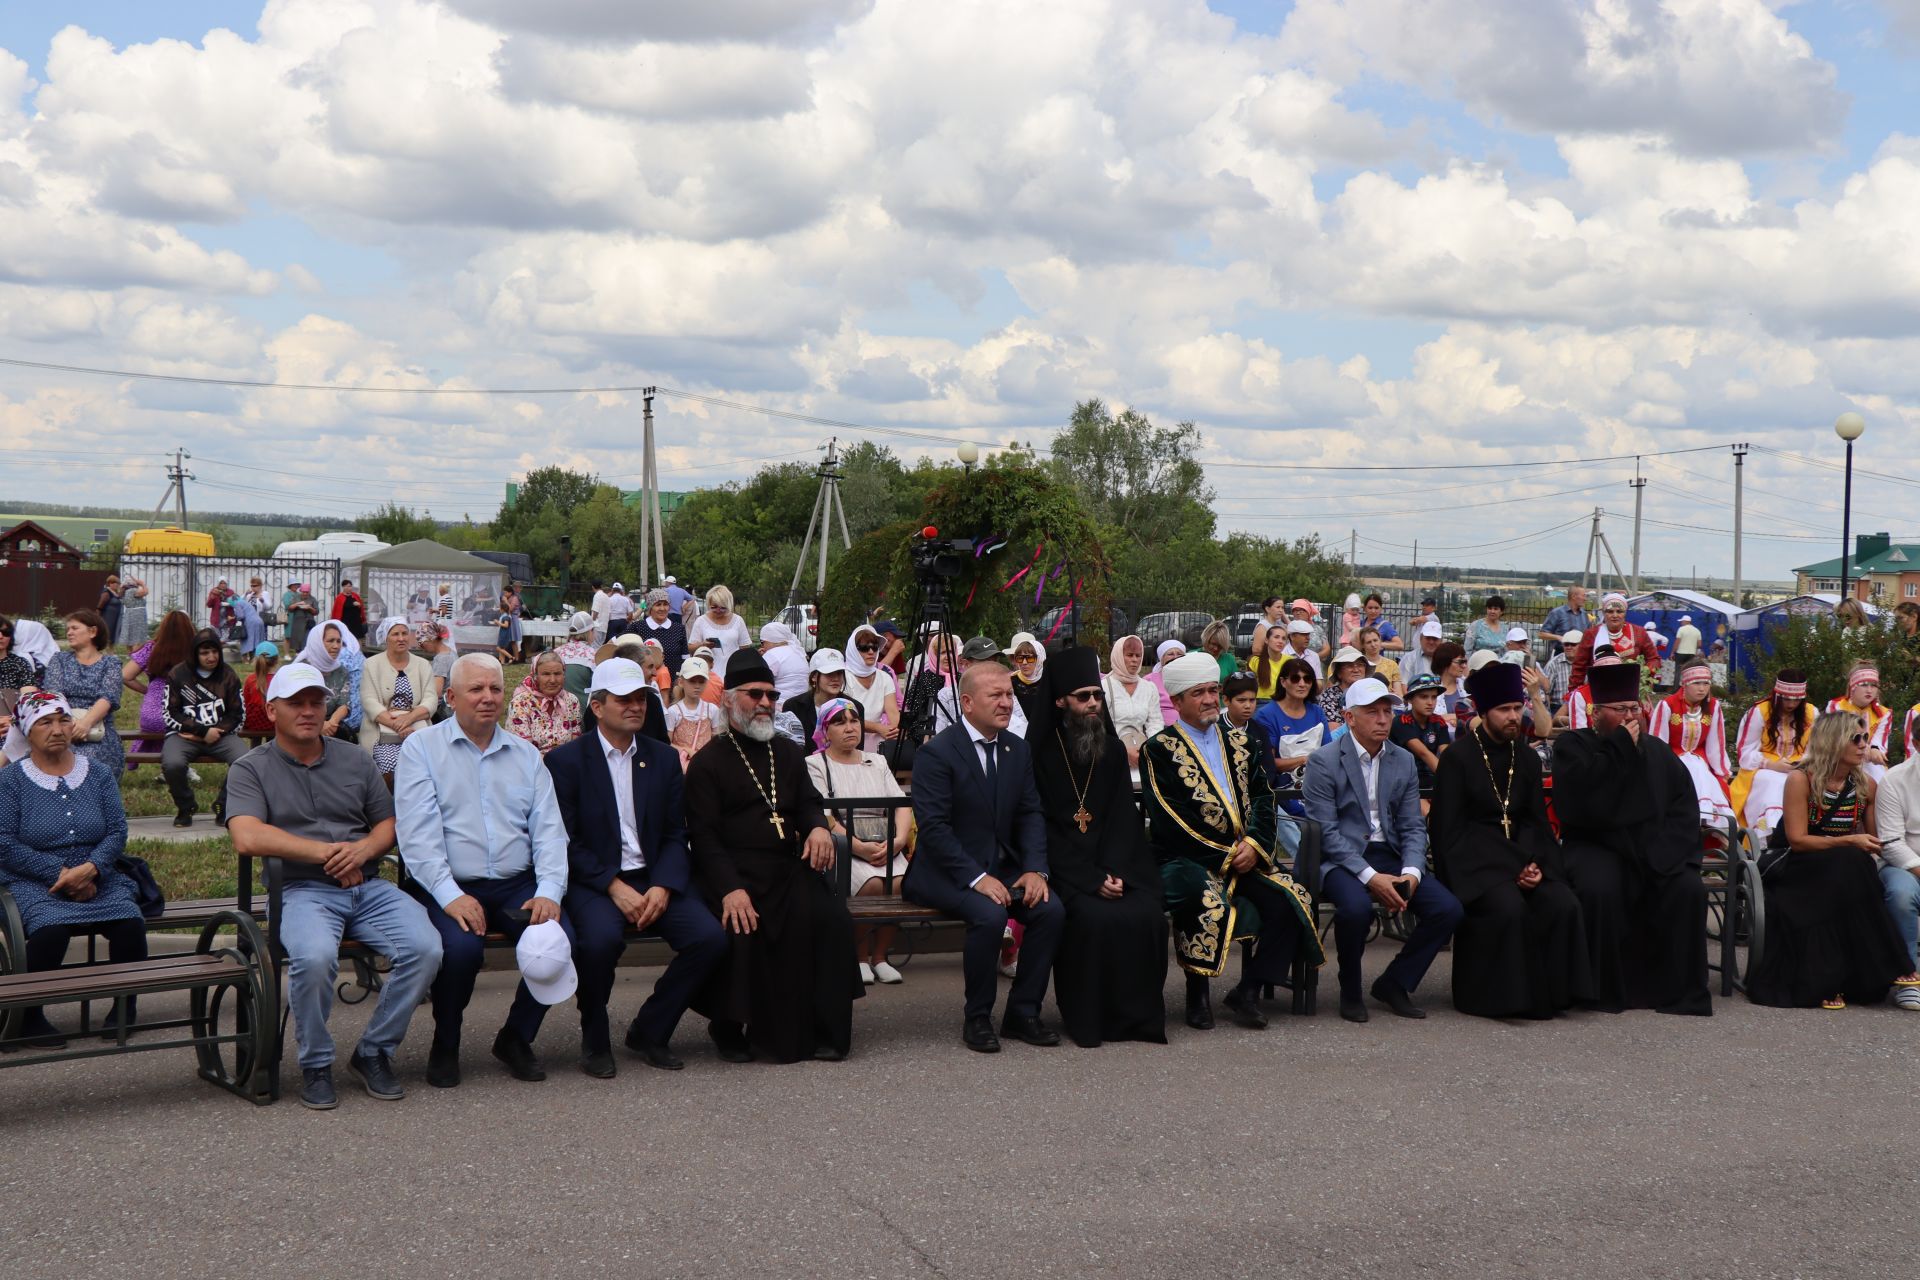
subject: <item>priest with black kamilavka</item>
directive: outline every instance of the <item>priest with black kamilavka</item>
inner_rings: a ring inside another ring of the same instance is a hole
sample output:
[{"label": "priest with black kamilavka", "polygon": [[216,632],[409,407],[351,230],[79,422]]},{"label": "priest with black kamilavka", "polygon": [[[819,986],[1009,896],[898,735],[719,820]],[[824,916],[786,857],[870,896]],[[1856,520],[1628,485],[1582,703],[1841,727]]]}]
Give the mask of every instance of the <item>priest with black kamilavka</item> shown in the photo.
[{"label": "priest with black kamilavka", "polygon": [[1444,880],[1465,908],[1465,917],[1453,936],[1452,998],[1459,1012],[1494,1018],[1549,1018],[1595,995],[1580,902],[1569,882],[1561,850],[1547,817],[1540,759],[1524,740],[1523,715],[1527,700],[1521,667],[1499,661],[1467,676],[1466,690],[1479,712],[1478,722],[1441,755],[1436,769],[1430,821],[1432,854]]},{"label": "priest with black kamilavka", "polygon": [[1711,1015],[1706,946],[1707,896],[1701,878],[1702,848],[1697,795],[1690,775],[1665,742],[1644,731],[1639,663],[1590,668],[1587,682],[1592,695],[1591,725],[1555,738],[1553,798],[1570,878],[1581,902],[1598,1007],[1609,1012],[1641,1007],[1672,1014]]},{"label": "priest with black kamilavka", "polygon": [[724,694],[730,729],[704,746],[688,764],[683,793],[695,875],[730,938],[730,950],[693,1006],[712,1019],[711,1033],[725,1061],[746,1061],[758,1055],[776,1062],[845,1058],[850,1050],[853,1000],[863,994],[849,909],[822,874],[834,865],[835,853],[827,821],[808,776],[801,748],[773,731],[776,685],[764,657],[742,649],[730,660]]},{"label": "priest with black kamilavka", "polygon": [[1053,712],[1030,742],[1035,780],[1045,816],[1050,883],[1067,912],[1055,959],[1054,990],[1065,1030],[1077,1045],[1094,1048],[1107,1040],[1141,1040],[1164,1044],[1168,926],[1161,897],[1160,877],[1134,797],[1126,751],[1107,719],[1098,656],[1088,647],[1064,649],[1046,665]]},{"label": "priest with black kamilavka", "polygon": [[1258,1000],[1264,986],[1287,983],[1295,956],[1305,947],[1316,967],[1325,960],[1307,891],[1277,865],[1272,849],[1277,834],[1274,803],[1261,762],[1255,760],[1244,731],[1221,722],[1219,665],[1211,655],[1199,652],[1169,663],[1162,669],[1163,684],[1176,710],[1176,719],[1142,746],[1140,768],[1150,834],[1174,931],[1176,959],[1187,975],[1187,1024],[1199,1030],[1214,1027],[1209,979],[1224,972],[1233,941],[1248,937],[1257,939],[1237,984],[1222,1002],[1240,1026],[1258,1029],[1268,1025]]}]

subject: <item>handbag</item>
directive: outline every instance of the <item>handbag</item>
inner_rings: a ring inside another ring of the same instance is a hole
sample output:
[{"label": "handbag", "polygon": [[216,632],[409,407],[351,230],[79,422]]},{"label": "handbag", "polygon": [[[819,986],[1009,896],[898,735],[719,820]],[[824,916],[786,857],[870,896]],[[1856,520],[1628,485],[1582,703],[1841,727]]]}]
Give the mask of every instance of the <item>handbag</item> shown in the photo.
[{"label": "handbag", "polygon": [[[1779,867],[1786,859],[1791,850],[1785,830],[1784,817],[1769,833],[1767,841],[1756,859],[1757,868],[1763,878]],[[1844,791],[1821,813],[1816,826],[1823,826],[1850,791],[1850,787]]]},{"label": "handbag", "polygon": [[118,867],[133,883],[135,901],[143,917],[151,920],[163,915],[166,902],[164,894],[146,861],[136,856],[122,854],[118,860]]}]

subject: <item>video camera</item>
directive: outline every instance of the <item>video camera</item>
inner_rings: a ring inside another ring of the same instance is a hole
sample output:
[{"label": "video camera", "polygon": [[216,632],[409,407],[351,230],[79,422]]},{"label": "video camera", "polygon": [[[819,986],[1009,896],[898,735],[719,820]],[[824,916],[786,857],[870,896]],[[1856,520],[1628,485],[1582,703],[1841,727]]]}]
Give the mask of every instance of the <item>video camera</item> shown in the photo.
[{"label": "video camera", "polygon": [[951,579],[960,576],[975,551],[975,540],[960,538],[940,538],[938,528],[928,526],[917,533],[910,544],[910,557],[916,577],[924,584],[933,585],[940,579]]}]

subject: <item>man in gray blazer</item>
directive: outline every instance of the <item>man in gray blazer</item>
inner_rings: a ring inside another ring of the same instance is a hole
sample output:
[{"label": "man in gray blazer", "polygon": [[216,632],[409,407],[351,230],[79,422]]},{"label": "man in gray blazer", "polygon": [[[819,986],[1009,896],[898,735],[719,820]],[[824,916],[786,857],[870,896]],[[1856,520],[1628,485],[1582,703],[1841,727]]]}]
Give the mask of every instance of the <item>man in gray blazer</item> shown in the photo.
[{"label": "man in gray blazer", "polygon": [[1362,957],[1375,905],[1393,915],[1411,909],[1417,925],[1400,952],[1371,987],[1371,994],[1400,1017],[1425,1018],[1425,1012],[1414,1005],[1410,995],[1463,917],[1463,908],[1452,892],[1425,873],[1426,829],[1420,813],[1417,768],[1411,753],[1387,740],[1394,715],[1392,694],[1384,683],[1369,677],[1348,688],[1345,700],[1346,735],[1318,749],[1309,759],[1302,788],[1306,815],[1321,826],[1323,855],[1318,893],[1334,906],[1342,1017],[1355,1023],[1369,1020],[1361,995]]}]

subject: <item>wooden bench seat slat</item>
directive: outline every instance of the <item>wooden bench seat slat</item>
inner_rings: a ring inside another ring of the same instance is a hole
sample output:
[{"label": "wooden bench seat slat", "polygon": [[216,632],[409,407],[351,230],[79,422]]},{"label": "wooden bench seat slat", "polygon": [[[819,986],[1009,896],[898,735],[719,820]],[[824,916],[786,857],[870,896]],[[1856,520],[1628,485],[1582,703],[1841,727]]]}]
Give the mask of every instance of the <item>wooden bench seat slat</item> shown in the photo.
[{"label": "wooden bench seat slat", "polygon": [[247,966],[233,956],[197,954],[117,965],[103,965],[0,976],[0,1007],[75,999],[99,992],[135,994],[213,985],[245,977]]}]

